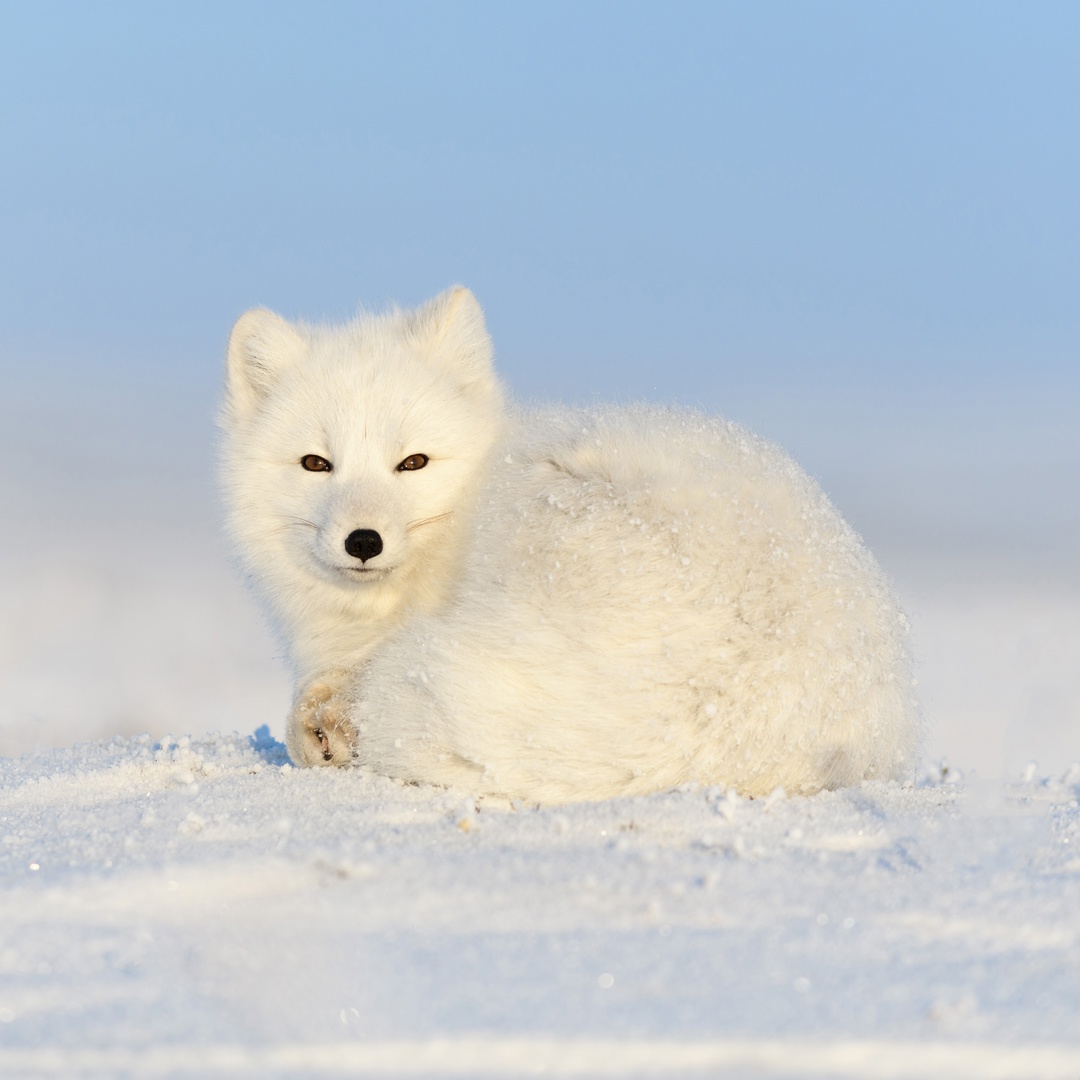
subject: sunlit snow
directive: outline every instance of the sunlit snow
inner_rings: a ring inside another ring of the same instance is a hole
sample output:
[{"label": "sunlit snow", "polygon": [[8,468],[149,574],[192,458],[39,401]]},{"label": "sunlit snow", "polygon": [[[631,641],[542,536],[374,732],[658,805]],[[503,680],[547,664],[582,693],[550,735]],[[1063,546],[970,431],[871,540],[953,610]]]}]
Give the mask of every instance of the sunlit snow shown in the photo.
[{"label": "sunlit snow", "polygon": [[46,498],[33,476],[8,476],[5,491],[23,527],[0,536],[2,695],[0,783],[0,1075],[402,1075],[1035,1076],[1079,1076],[1080,782],[1078,731],[1080,608],[1070,572],[1021,556],[949,562],[903,546],[879,548],[913,621],[922,696],[932,731],[922,772],[908,785],[872,785],[806,798],[741,799],[717,789],[692,789],[605,804],[544,809],[467,801],[460,793],[406,786],[358,771],[304,771],[289,767],[279,742],[289,689],[275,646],[226,562],[209,486],[156,485],[137,467],[85,485],[61,478]]}]

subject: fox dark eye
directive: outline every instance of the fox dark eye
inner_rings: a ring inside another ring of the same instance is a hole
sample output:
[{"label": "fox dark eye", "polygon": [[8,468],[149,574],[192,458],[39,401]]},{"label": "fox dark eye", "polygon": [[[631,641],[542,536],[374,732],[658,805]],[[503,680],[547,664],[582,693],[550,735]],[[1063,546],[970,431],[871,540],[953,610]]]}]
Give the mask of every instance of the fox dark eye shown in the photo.
[{"label": "fox dark eye", "polygon": [[314,454],[308,454],[301,458],[300,463],[305,470],[310,471],[323,471],[327,472],[332,471],[333,466],[329,461],[322,457]]},{"label": "fox dark eye", "polygon": [[397,467],[397,471],[415,471],[423,468],[428,464],[429,460],[428,456],[424,454],[413,454],[404,459]]}]

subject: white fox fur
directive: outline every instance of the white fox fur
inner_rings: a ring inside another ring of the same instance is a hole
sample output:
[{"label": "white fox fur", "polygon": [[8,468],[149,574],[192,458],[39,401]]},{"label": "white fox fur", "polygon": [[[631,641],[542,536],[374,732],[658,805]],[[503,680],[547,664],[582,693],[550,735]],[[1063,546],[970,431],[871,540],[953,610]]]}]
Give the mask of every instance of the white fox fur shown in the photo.
[{"label": "white fox fur", "polygon": [[[815,485],[783,452],[734,425],[696,413],[653,407],[533,411],[505,407],[479,305],[467,290],[455,288],[414,312],[365,315],[340,328],[290,324],[266,311],[247,312],[234,327],[228,353],[224,474],[233,536],[286,641],[298,689],[286,731],[290,755],[302,765],[361,763],[387,775],[533,801],[562,802],[650,792],[689,781],[730,786],[745,794],[800,793],[913,773],[918,737],[905,619],[873,558]],[[358,528],[379,534],[382,551],[361,563],[343,545]],[[305,471],[305,454],[325,459],[332,471]],[[414,472],[398,467],[418,455],[427,463]]]}]

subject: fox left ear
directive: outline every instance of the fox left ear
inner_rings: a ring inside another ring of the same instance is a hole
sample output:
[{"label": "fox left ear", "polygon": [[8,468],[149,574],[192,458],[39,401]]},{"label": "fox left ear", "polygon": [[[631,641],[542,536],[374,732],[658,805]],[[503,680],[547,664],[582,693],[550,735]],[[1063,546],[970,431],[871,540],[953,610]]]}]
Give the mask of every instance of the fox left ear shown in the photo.
[{"label": "fox left ear", "polygon": [[417,309],[413,315],[414,332],[439,360],[452,368],[465,384],[480,384],[490,388],[495,382],[493,367],[493,348],[481,307],[471,291],[463,286],[456,286],[441,293]]}]

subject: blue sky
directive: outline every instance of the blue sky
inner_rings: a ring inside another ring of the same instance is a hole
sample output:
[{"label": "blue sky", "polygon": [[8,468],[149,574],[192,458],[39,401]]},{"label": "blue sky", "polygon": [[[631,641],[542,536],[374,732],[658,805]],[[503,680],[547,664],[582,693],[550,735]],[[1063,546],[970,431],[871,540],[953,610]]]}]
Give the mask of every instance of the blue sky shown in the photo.
[{"label": "blue sky", "polygon": [[416,302],[455,281],[470,285],[487,309],[501,368],[520,395],[578,399],[650,397],[716,408],[787,440],[818,471],[841,469],[899,431],[900,449],[929,472],[962,428],[991,443],[1018,420],[1035,461],[1077,457],[1072,418],[1080,401],[1080,4],[924,3],[213,3],[3,3],[0,9],[0,362],[21,414],[70,390],[87,431],[137,389],[158,424],[174,409],[209,417],[230,322],[253,303],[308,317],[347,315],[359,303]]}]

